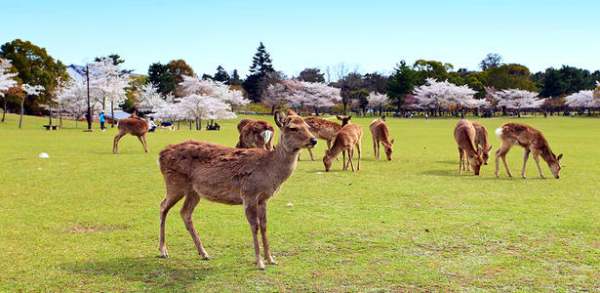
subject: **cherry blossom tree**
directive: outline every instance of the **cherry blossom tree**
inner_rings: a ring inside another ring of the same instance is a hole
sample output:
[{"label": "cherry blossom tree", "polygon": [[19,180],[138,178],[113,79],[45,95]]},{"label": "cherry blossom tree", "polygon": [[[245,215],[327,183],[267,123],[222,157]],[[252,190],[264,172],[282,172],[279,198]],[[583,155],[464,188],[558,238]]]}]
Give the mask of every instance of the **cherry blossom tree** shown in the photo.
[{"label": "cherry blossom tree", "polygon": [[176,106],[177,110],[175,112],[178,116],[186,120],[195,121],[195,126],[196,130],[201,130],[201,123],[202,119],[207,119],[211,120],[220,119],[231,119],[236,118],[236,114],[232,112],[230,104],[221,99],[209,96],[194,94],[184,96]]},{"label": "cherry blossom tree", "polygon": [[[72,78],[67,81],[63,88],[57,95],[57,103],[60,115],[59,119],[62,119],[63,113],[74,119],[77,127],[78,120],[82,119],[87,112],[87,86],[86,81],[80,78]],[[100,111],[102,108],[100,103],[98,102],[91,105],[94,111]]]},{"label": "cherry blossom tree", "polygon": [[[23,91],[25,92],[27,97],[30,96],[38,96],[46,89],[42,86],[40,85],[36,85],[24,84],[22,86]],[[26,97],[22,97],[21,102],[19,124],[19,128],[22,128],[22,124],[24,112],[24,104]]]},{"label": "cherry blossom tree", "polygon": [[251,101],[243,97],[241,91],[229,89],[229,86],[221,82],[210,80],[204,80],[200,79],[196,76],[190,76],[182,75],[183,81],[179,84],[181,88],[182,93],[187,96],[190,95],[197,95],[216,98],[228,104],[233,108],[247,104]]},{"label": "cherry blossom tree", "polygon": [[10,70],[12,66],[9,60],[0,58],[0,97],[3,98],[4,104],[3,111],[3,115],[1,121],[4,122],[7,108],[7,100],[4,96],[4,92],[9,89],[15,86],[18,82],[13,78],[17,76],[17,73],[11,73]]},{"label": "cherry blossom tree", "polygon": [[429,77],[425,84],[417,88],[412,92],[416,101],[416,106],[422,109],[436,110],[434,112],[440,114],[442,110],[448,110],[452,107],[470,108],[470,109],[480,107],[484,105],[486,101],[475,99],[474,96],[477,92],[466,85],[460,86],[454,84],[447,81],[438,81]]},{"label": "cherry blossom tree", "polygon": [[[119,65],[115,65],[111,58],[103,58],[98,61],[90,64],[90,88],[93,88],[98,95],[96,97],[98,101],[101,101],[103,111],[110,110],[111,117],[114,117],[114,108],[126,100],[126,89],[129,85],[129,75],[123,72]],[[111,119],[111,124],[114,128],[114,119]]]},{"label": "cherry blossom tree", "polygon": [[525,90],[515,89],[508,89],[504,90],[498,91],[493,94],[494,99],[497,99],[497,107],[503,107],[517,111],[517,116],[520,118],[521,110],[528,109],[536,109],[543,105],[546,100],[538,98],[538,93],[533,92]]},{"label": "cherry blossom tree", "polygon": [[565,97],[565,103],[568,107],[584,110],[590,110],[590,108],[600,107],[600,98],[594,98],[594,90],[583,90],[572,94]]},{"label": "cherry blossom tree", "polygon": [[139,94],[137,108],[139,111],[146,112],[155,112],[159,108],[163,106],[166,102],[167,97],[164,96],[158,92],[158,88],[151,83],[142,86]]},{"label": "cherry blossom tree", "polygon": [[375,92],[371,92],[367,98],[369,106],[370,107],[375,111],[375,110],[379,110],[379,114],[381,115],[385,106],[389,104],[390,99],[389,101],[388,95]]},{"label": "cherry blossom tree", "polygon": [[299,108],[306,107],[313,108],[317,116],[321,109],[331,107],[342,101],[340,93],[340,89],[329,86],[323,83],[317,83],[294,80],[285,80],[270,86],[267,89],[265,103],[273,108],[285,104],[286,104]]}]

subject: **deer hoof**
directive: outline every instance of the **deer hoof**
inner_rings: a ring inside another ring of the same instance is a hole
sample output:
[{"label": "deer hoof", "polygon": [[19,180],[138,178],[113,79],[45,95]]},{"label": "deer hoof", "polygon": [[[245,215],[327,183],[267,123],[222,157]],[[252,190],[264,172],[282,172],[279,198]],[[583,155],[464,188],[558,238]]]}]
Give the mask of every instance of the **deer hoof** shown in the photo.
[{"label": "deer hoof", "polygon": [[161,252],[161,255],[160,253],[159,258],[161,258],[165,259],[169,257],[167,252],[165,251],[166,252]]},{"label": "deer hoof", "polygon": [[259,270],[263,270],[265,269],[265,265],[263,261],[261,260],[260,259],[257,263],[257,267]]},{"label": "deer hoof", "polygon": [[202,260],[209,260],[212,258],[208,255],[200,255]]},{"label": "deer hoof", "polygon": [[267,263],[267,264],[274,265],[278,264],[277,263],[274,259],[273,257],[269,257],[266,259]]}]

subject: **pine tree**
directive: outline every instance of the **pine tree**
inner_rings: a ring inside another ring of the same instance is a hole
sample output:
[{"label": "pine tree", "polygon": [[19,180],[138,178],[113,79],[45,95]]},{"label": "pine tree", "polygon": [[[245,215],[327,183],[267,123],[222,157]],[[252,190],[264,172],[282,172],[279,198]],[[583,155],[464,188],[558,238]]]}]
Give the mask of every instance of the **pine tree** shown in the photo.
[{"label": "pine tree", "polygon": [[229,83],[230,79],[230,77],[226,70],[220,65],[217,67],[217,71],[214,75],[213,79],[216,81],[224,82],[225,83]]},{"label": "pine tree", "polygon": [[242,82],[238,73],[237,69],[234,69],[234,70],[231,77],[229,81],[229,85],[241,85],[242,83]]},{"label": "pine tree", "polygon": [[250,74],[259,74],[262,76],[266,75],[266,74],[274,71],[272,64],[272,60],[271,60],[270,55],[266,50],[264,45],[261,41],[253,58],[253,62],[250,68]]}]

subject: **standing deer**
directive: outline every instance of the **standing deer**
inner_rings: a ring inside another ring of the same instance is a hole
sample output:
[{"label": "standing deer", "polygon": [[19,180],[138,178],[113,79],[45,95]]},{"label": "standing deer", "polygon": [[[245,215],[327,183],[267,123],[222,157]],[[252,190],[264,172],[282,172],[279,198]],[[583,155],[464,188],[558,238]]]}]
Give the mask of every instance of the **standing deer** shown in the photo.
[{"label": "standing deer", "polygon": [[148,122],[143,119],[134,114],[129,117],[118,121],[117,126],[119,133],[114,137],[113,146],[113,153],[118,153],[118,144],[120,139],[127,134],[130,134],[137,137],[142,144],[145,152],[148,153],[147,143],[146,139],[146,135],[149,129]]},{"label": "standing deer", "polygon": [[166,195],[160,206],[160,238],[159,249],[162,257],[168,256],[165,240],[165,221],[170,208],[181,199],[185,198],[181,213],[184,223],[194,242],[199,255],[205,259],[209,258],[192,223],[192,214],[201,197],[216,202],[233,205],[243,205],[246,217],[252,232],[256,263],[259,269],[264,269],[265,265],[260,256],[260,250],[257,232],[261,232],[265,260],[270,264],[276,264],[270,251],[267,235],[267,201],[291,175],[296,167],[298,154],[301,148],[315,145],[318,141],[310,132],[307,125],[300,116],[285,116],[276,111],[275,122],[280,129],[280,142],[273,150],[257,149],[237,149],[204,142],[189,141],[169,146],[160,152],[159,162],[166,186]]},{"label": "standing deer", "polygon": [[485,126],[484,126],[478,122],[474,121],[472,123],[475,128],[476,131],[475,144],[477,146],[478,150],[481,150],[483,162],[485,166],[486,164],[487,166],[489,157],[489,152],[492,148],[493,147],[489,144],[488,137],[488,132]]},{"label": "standing deer", "polygon": [[242,119],[239,123],[237,127],[239,132],[239,140],[236,146],[238,148],[263,148],[267,150],[272,150],[273,147],[272,142],[274,132],[274,128],[266,121],[249,119]]},{"label": "standing deer", "polygon": [[385,153],[388,160],[391,161],[392,147],[394,143],[394,139],[390,139],[389,130],[384,120],[382,119],[376,119],[371,122],[369,127],[371,132],[373,144],[374,154],[376,159],[379,160],[380,156],[380,144],[383,144]]},{"label": "standing deer", "polygon": [[[309,117],[305,118],[305,122],[309,125],[310,130],[317,138],[325,140],[327,144],[327,149],[331,149],[331,144],[337,133],[341,128],[349,123],[351,116],[337,115],[336,114],[336,118],[341,121],[343,121],[341,125],[335,122],[325,119],[317,117]],[[314,157],[311,148],[308,149],[312,161],[314,161]]]},{"label": "standing deer", "polygon": [[539,162],[540,155],[548,165],[554,177],[559,180],[559,173],[561,168],[560,161],[563,156],[562,154],[556,155],[552,152],[546,139],[540,131],[530,126],[516,123],[507,123],[496,130],[496,134],[502,141],[501,147],[496,152],[496,157],[495,176],[499,177],[499,159],[502,158],[504,166],[509,177],[513,177],[506,161],[506,155],[512,146],[517,144],[525,149],[521,174],[522,178],[526,178],[526,165],[530,152],[533,153],[533,157],[535,161],[540,177],[544,178]]},{"label": "standing deer", "polygon": [[[324,166],[327,173],[330,169],[332,164],[332,160],[338,156],[340,152],[343,154],[343,170],[347,170],[349,164],[351,166],[353,173],[355,170],[353,163],[354,149],[356,146],[358,153],[358,161],[356,171],[360,170],[360,163],[362,148],[361,142],[363,133],[362,129],[357,124],[347,124],[338,131],[333,141],[333,145],[327,150],[323,159]],[[345,153],[348,153],[348,162],[346,162]]]},{"label": "standing deer", "polygon": [[467,166],[469,163],[473,170],[475,175],[479,176],[480,172],[480,168],[483,163],[483,160],[481,154],[483,150],[478,150],[475,144],[476,131],[474,126],[469,120],[461,119],[457,124],[454,130],[454,137],[458,146],[459,158],[459,174],[461,174],[463,170],[467,171]]}]

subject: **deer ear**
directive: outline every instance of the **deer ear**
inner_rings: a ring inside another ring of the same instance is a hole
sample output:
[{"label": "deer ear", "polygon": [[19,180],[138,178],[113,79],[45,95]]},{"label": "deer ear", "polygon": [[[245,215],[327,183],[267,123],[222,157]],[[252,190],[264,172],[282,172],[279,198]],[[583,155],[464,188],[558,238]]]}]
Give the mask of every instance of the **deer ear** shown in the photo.
[{"label": "deer ear", "polygon": [[393,144],[394,144],[395,140],[393,139],[391,139],[390,143]]},{"label": "deer ear", "polygon": [[339,120],[343,120],[343,119],[340,115],[336,115],[336,118]]},{"label": "deer ear", "polygon": [[274,113],[274,120],[276,124],[279,128],[282,128],[284,126],[286,117],[282,112],[278,111]]},{"label": "deer ear", "polygon": [[487,150],[489,152],[492,148],[491,144]]},{"label": "deer ear", "polygon": [[562,153],[557,156],[557,160],[560,161],[562,159],[563,155]]},{"label": "deer ear", "polygon": [[352,115],[348,116],[347,115],[347,120],[351,120],[352,116]]}]

